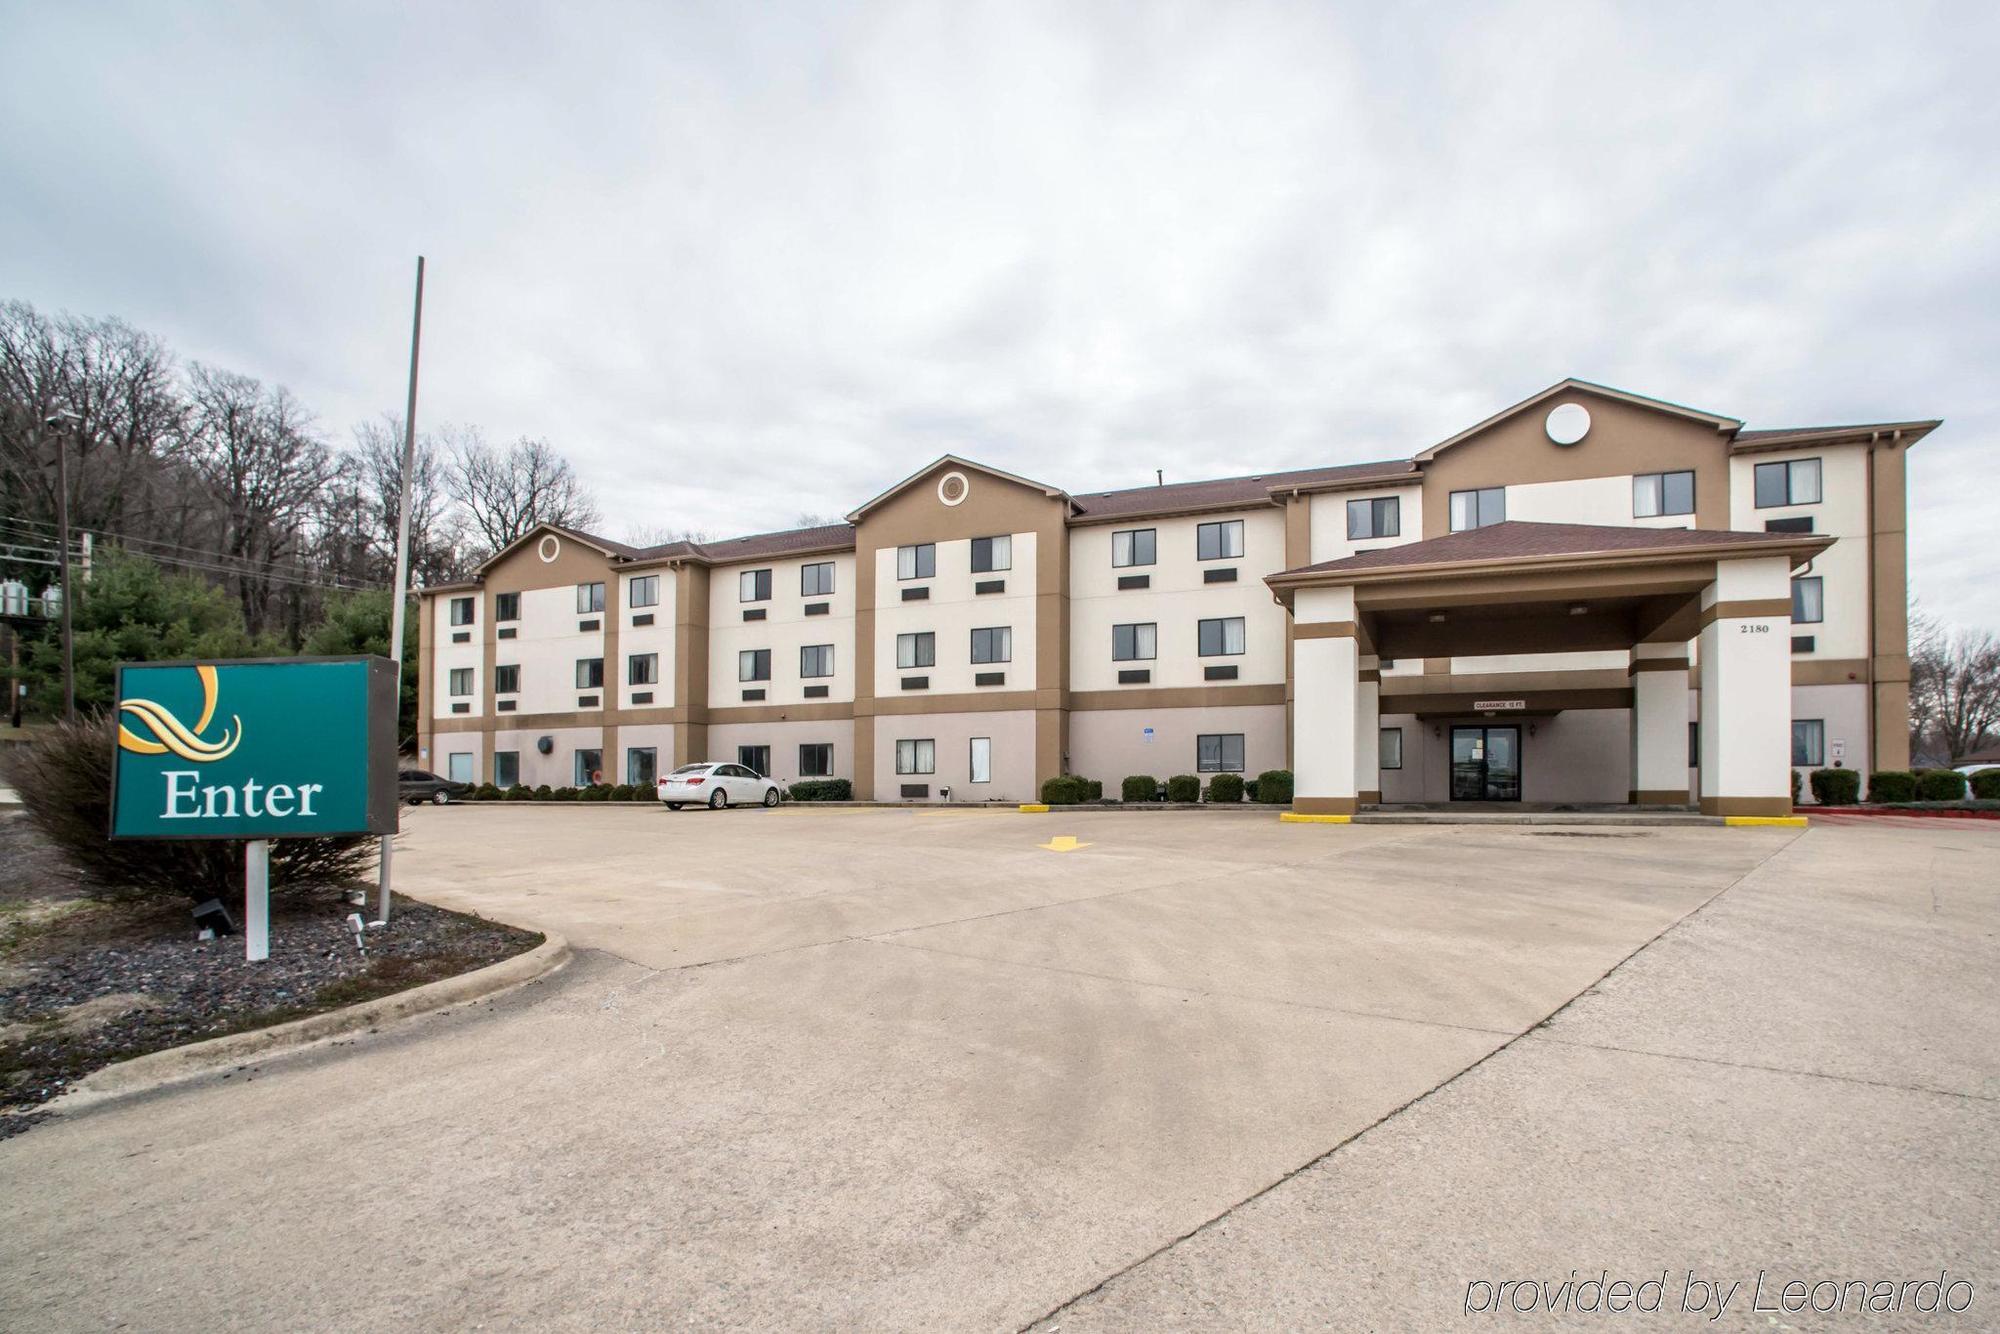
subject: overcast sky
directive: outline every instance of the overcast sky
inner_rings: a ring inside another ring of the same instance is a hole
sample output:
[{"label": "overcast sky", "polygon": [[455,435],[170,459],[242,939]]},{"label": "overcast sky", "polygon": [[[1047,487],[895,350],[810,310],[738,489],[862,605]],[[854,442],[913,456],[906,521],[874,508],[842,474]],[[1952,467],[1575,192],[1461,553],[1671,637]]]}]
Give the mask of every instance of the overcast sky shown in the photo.
[{"label": "overcast sky", "polygon": [[2000,7],[1984,4],[1313,5],[1304,3],[674,4],[111,4],[0,0],[0,297],[130,320],[189,355],[285,384],[312,407],[330,439],[403,400],[413,256],[430,257],[420,423],[475,422],[494,440],[541,434],[572,456],[605,508],[607,534],[683,525],[720,537],[845,511],[943,451],[1077,490],[1407,455],[1571,373],[1771,426],[1943,416],[1947,424],[1912,454],[1912,582],[1925,602],[1956,620],[2000,628],[2000,583],[1991,576],[2000,407]]}]

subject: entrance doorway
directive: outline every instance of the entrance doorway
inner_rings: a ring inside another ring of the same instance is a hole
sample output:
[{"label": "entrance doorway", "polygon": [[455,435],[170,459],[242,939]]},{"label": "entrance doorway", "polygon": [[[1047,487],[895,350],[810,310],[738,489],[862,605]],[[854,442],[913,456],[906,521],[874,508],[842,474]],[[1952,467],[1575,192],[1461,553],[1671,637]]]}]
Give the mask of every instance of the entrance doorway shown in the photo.
[{"label": "entrance doorway", "polygon": [[1518,726],[1453,726],[1451,730],[1450,799],[1456,801],[1517,802],[1521,799],[1521,767],[1520,730]]}]

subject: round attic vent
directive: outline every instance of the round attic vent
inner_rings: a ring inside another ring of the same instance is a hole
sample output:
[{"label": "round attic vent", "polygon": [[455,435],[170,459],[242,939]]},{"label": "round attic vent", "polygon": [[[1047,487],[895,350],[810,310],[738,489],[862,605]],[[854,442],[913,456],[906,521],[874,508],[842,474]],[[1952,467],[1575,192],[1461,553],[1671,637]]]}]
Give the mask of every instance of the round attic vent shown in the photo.
[{"label": "round attic vent", "polygon": [[561,548],[560,539],[552,534],[547,534],[540,541],[537,548],[537,554],[544,563],[552,563],[558,558]]},{"label": "round attic vent", "polygon": [[1588,433],[1591,423],[1590,415],[1585,407],[1579,403],[1563,403],[1549,412],[1544,425],[1548,436],[1555,444],[1569,446],[1580,442]]},{"label": "round attic vent", "polygon": [[969,493],[969,483],[964,474],[954,471],[945,475],[939,480],[937,491],[940,501],[947,506],[955,506],[963,502]]}]

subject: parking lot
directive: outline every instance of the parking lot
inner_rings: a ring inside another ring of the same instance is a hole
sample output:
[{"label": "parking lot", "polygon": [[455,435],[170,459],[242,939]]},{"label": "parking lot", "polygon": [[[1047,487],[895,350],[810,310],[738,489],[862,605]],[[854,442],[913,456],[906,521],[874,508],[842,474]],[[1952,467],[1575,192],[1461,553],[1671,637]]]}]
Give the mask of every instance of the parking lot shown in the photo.
[{"label": "parking lot", "polygon": [[515,806],[411,810],[397,866],[408,890],[444,905],[564,933],[580,953],[564,972],[501,999],[244,1073],[48,1125],[0,1147],[0,1324],[21,1328],[407,1327],[1162,1328],[1425,1328],[1457,1322],[1474,1280],[1586,1272],[1727,1276],[1971,1277],[1980,1295],[1961,1328],[1991,1327],[2000,1170],[1999,829],[1976,821],[1721,830],[1280,825],[1270,814],[797,809],[670,813],[649,807]]}]

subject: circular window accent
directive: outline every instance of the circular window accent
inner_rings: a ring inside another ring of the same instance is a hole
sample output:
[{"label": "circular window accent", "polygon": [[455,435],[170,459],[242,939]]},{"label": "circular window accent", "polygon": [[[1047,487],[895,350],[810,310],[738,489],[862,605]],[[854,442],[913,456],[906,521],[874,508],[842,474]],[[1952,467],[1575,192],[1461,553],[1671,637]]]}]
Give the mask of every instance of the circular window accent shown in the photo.
[{"label": "circular window accent", "polygon": [[1570,446],[1580,442],[1588,433],[1591,423],[1590,413],[1583,405],[1571,402],[1562,404],[1550,411],[1544,424],[1548,437],[1557,445]]},{"label": "circular window accent", "polygon": [[559,556],[561,549],[561,544],[559,538],[552,534],[548,534],[543,537],[538,545],[537,553],[541,561],[545,563],[553,563]]},{"label": "circular window accent", "polygon": [[947,506],[955,506],[961,504],[969,495],[969,483],[964,474],[954,471],[945,475],[938,481],[937,492],[940,501]]}]

